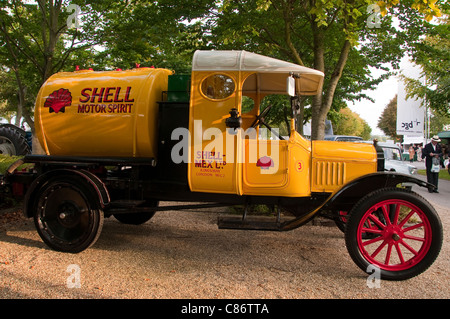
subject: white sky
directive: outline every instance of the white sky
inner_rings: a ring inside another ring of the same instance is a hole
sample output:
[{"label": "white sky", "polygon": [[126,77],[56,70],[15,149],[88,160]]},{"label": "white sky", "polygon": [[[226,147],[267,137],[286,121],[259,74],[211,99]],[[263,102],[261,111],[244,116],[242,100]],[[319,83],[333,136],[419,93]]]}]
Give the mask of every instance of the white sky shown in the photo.
[{"label": "white sky", "polygon": [[384,133],[377,127],[379,118],[387,105],[390,101],[394,98],[398,91],[398,81],[396,76],[391,76],[389,79],[385,80],[379,84],[376,90],[364,92],[374,99],[375,103],[365,99],[358,102],[348,102],[348,106],[351,110],[360,115],[360,117],[366,121],[372,129],[371,135],[384,135]]},{"label": "white sky", "polygon": [[[384,133],[377,127],[379,118],[387,105],[397,94],[399,90],[399,80],[397,76],[393,75],[389,79],[385,80],[379,84],[376,90],[364,92],[375,100],[375,104],[367,100],[363,100],[355,103],[349,102],[347,104],[350,109],[356,113],[368,123],[372,129],[372,135],[384,135]],[[421,72],[416,65],[410,61],[409,57],[405,55],[400,62],[400,68],[399,72],[409,77],[417,79],[421,79]],[[378,76],[379,70],[373,70],[374,77]]]}]

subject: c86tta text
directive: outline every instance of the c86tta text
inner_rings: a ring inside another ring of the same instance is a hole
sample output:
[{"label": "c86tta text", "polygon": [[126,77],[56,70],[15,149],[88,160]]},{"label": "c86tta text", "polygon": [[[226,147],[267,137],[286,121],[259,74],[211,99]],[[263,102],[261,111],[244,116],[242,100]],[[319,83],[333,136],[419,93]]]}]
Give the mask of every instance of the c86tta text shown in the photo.
[{"label": "c86tta text", "polygon": [[220,312],[224,311],[228,314],[268,314],[269,312],[268,308],[266,304],[249,303],[243,304],[231,303],[225,305],[224,309],[220,308],[216,308],[216,306],[210,306],[194,305],[190,303],[188,305],[182,306],[181,311],[182,314],[208,314],[209,316],[213,316],[215,311]]}]

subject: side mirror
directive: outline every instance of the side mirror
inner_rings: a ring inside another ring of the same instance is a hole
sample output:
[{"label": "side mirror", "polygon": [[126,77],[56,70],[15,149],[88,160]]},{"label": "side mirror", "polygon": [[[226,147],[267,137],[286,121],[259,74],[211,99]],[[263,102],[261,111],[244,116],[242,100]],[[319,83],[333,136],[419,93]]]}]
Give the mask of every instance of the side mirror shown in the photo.
[{"label": "side mirror", "polygon": [[289,76],[287,79],[287,93],[292,97],[296,96],[295,95],[295,78],[293,76]]}]

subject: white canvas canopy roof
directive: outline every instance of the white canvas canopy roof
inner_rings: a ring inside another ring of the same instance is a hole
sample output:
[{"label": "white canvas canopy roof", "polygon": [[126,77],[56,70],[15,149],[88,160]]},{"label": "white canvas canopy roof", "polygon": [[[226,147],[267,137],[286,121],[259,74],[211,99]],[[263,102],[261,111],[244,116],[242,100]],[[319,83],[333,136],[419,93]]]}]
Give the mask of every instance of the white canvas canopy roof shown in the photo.
[{"label": "white canvas canopy roof", "polygon": [[[292,73],[296,75],[296,90],[298,95],[315,95],[321,92],[324,76],[323,72],[302,66],[284,61],[249,52],[245,51],[195,51],[193,59],[192,71],[253,71],[258,74],[258,78],[254,80],[258,86],[258,91],[269,93],[286,93],[286,80]],[[254,88],[254,85],[249,86]]]}]

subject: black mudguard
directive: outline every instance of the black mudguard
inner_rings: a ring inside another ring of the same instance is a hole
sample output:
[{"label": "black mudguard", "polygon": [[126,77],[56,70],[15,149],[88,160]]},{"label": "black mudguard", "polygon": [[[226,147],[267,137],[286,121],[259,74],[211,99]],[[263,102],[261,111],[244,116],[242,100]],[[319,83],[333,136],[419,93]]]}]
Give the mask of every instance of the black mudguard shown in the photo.
[{"label": "black mudguard", "polygon": [[355,204],[364,196],[376,190],[386,188],[400,186],[404,183],[412,183],[432,190],[435,188],[433,185],[411,176],[399,173],[386,171],[365,175],[363,176],[351,181],[332,194],[316,208],[308,213],[300,217],[281,225],[281,230],[290,230],[299,227],[307,222],[315,216],[320,213],[340,211],[350,211]]},{"label": "black mudguard", "polygon": [[110,202],[110,197],[106,187],[102,181],[98,177],[91,173],[85,170],[61,169],[54,169],[56,170],[49,171],[43,174],[36,178],[30,186],[25,197],[24,206],[24,214],[27,218],[32,216],[30,205],[33,205],[40,188],[49,178],[63,174],[71,174],[75,176],[81,176],[92,186],[96,193],[100,203],[101,207],[107,206]]},{"label": "black mudguard", "polygon": [[412,176],[394,172],[379,172],[377,173],[369,174],[356,179],[350,182],[334,193],[330,197],[327,201],[324,208],[346,210],[347,206],[352,206],[358,200],[367,194],[381,188],[393,187],[400,186],[405,183],[415,184],[421,187],[431,190],[435,189],[435,186]]}]

